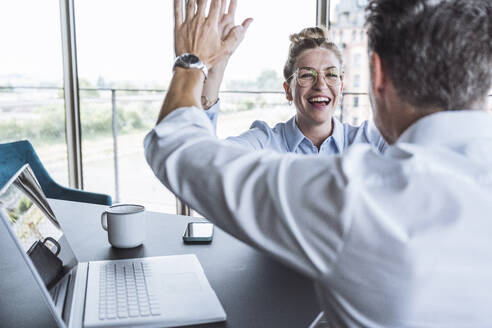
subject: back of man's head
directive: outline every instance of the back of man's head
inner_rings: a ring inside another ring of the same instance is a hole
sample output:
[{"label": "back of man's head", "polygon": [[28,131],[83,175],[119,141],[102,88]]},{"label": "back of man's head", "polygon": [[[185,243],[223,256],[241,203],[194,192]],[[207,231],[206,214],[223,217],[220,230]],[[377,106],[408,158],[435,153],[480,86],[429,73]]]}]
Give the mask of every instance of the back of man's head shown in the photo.
[{"label": "back of man's head", "polygon": [[367,10],[368,45],[370,51],[378,53],[387,72],[401,99],[416,108],[450,110],[468,109],[477,101],[484,100],[491,86],[492,78],[492,0],[370,0]]}]

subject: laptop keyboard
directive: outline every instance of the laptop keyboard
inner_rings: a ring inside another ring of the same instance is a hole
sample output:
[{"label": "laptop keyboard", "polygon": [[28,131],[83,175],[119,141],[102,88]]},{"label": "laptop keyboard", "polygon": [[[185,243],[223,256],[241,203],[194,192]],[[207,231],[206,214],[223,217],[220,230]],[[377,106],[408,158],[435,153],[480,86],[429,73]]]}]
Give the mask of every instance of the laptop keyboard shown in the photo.
[{"label": "laptop keyboard", "polygon": [[99,313],[99,319],[104,320],[119,319],[141,317],[156,316],[161,314],[159,303],[157,297],[151,293],[148,287],[148,278],[152,275],[149,263],[137,262],[126,262],[124,263],[109,263],[101,266],[100,271]]}]

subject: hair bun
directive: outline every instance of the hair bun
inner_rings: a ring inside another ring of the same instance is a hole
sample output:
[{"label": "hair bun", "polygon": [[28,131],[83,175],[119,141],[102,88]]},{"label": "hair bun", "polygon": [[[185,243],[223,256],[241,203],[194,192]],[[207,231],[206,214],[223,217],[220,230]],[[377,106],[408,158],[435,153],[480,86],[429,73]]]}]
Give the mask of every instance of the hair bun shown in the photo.
[{"label": "hair bun", "polygon": [[323,39],[329,42],[328,38],[329,39],[327,30],[323,27],[307,27],[309,28],[305,28],[298,33],[297,33],[290,35],[290,40],[292,44],[298,43],[304,40],[309,39],[318,39],[316,40]]},{"label": "hair bun", "polygon": [[310,27],[302,29],[301,32],[290,35],[290,42],[288,56],[287,60],[284,66],[283,74],[286,82],[291,78],[295,68],[297,59],[305,50],[312,49],[323,48],[333,52],[339,62],[339,68],[342,73],[343,71],[343,59],[342,54],[336,45],[331,39],[328,32],[324,26],[317,27]]}]

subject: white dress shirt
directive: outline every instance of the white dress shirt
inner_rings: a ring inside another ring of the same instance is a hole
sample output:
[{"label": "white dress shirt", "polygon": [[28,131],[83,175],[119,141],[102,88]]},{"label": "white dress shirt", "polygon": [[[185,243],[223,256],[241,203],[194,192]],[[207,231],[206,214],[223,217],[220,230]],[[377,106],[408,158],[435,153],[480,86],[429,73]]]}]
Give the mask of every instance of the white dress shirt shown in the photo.
[{"label": "white dress shirt", "polygon": [[[387,145],[372,121],[365,121],[359,126],[354,126],[347,123],[342,123],[334,117],[332,118],[333,124],[333,128],[332,135],[325,139],[321,144],[319,149],[306,137],[298,127],[294,116],[286,122],[277,123],[272,129],[266,122],[258,120],[254,121],[248,130],[237,136],[231,136],[226,139],[228,142],[236,144],[252,150],[268,149],[283,153],[288,152],[300,154],[311,154],[324,155],[341,154],[348,149],[349,146],[360,143],[367,143],[372,145],[382,152],[383,152]],[[205,112],[214,126],[216,126],[219,110],[220,100]]]},{"label": "white dress shirt", "polygon": [[354,145],[342,156],[317,156],[275,153],[271,151],[251,151],[216,139],[212,124],[203,111],[195,108],[180,108],[169,115],[147,135],[144,142],[146,158],[156,175],[166,186],[200,213],[234,236],[266,252],[316,281],[319,300],[331,327],[492,327],[492,116],[485,112],[469,111],[442,112],[424,117],[407,129],[395,145],[389,146],[383,155],[369,145]]}]

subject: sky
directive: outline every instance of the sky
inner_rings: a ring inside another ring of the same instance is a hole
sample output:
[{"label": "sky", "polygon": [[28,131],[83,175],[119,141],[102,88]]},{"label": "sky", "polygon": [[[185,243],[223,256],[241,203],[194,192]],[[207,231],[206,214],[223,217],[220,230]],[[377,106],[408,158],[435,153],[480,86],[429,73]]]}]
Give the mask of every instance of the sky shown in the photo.
[{"label": "sky", "polygon": [[[173,46],[173,31],[172,0],[75,0],[78,62],[79,77],[95,83],[100,76],[107,81],[130,81],[137,85],[144,85],[148,83],[163,84],[169,81],[174,57]],[[0,83],[10,80],[15,81],[14,75],[19,74],[32,79],[33,83],[37,81],[58,81],[61,86],[63,73],[62,61],[59,4],[58,0],[0,0],[0,43],[2,47],[0,54]],[[289,42],[289,35],[305,27],[315,25],[316,15],[316,0],[240,0],[236,16],[237,24],[251,16],[254,20],[243,42],[231,59],[226,74],[226,79],[236,79],[253,80],[264,70],[275,70],[281,75],[283,65],[286,59]]]}]

